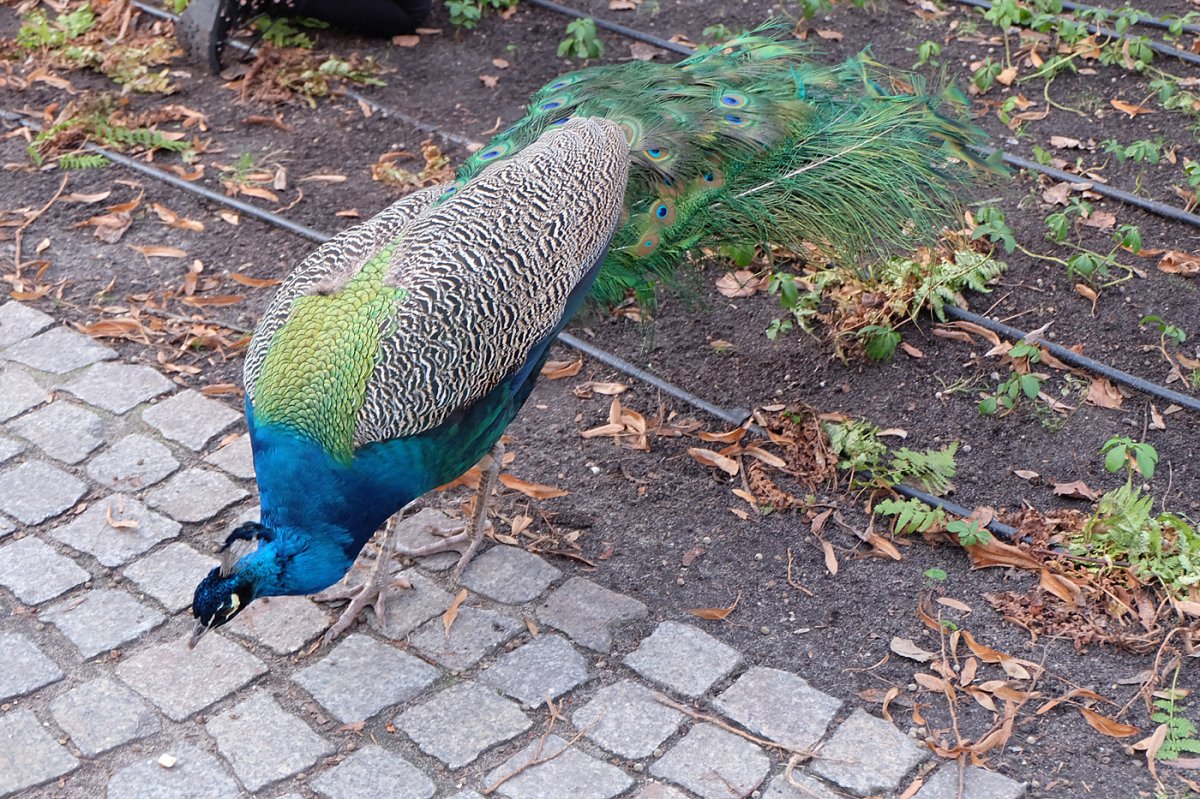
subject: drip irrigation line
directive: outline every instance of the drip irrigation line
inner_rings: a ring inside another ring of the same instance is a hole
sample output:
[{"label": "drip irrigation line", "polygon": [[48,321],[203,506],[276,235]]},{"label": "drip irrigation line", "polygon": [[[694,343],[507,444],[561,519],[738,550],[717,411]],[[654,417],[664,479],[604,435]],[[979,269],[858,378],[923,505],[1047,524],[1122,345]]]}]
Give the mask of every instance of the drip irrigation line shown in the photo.
[{"label": "drip irrigation line", "polygon": [[[1143,17],[1139,11],[1133,24],[1170,30],[1171,23],[1157,17]],[[1062,3],[1063,8],[1075,12],[1099,12],[1114,13],[1115,10],[1076,3],[1065,0]],[[1200,34],[1200,26],[1184,24],[1181,29],[1185,33]]]},{"label": "drip irrigation line", "polygon": [[[404,112],[385,107],[363,94],[346,85],[337,90],[343,95],[367,107],[384,118],[394,118],[427,134],[440,136],[446,140],[468,149],[477,149],[481,144],[467,136],[447,131]],[[132,5],[151,16],[174,23],[178,21],[179,17],[162,9],[139,0],[133,0]],[[258,51],[256,47],[230,38],[228,45],[252,56],[257,56]]]},{"label": "drip irrigation line", "polygon": [[[1191,64],[1200,65],[1200,56],[1170,46],[1153,40],[1148,40],[1144,43],[1153,51],[1160,54],[1174,57]],[[1133,38],[1126,34],[1121,34],[1112,29],[1087,22],[1083,22],[1084,27],[1091,33],[1105,36],[1112,39],[1127,41]],[[992,9],[992,3],[987,0],[952,0],[959,4],[987,10]]]},{"label": "drip irrigation line", "polygon": [[[1079,354],[1058,344],[1039,338],[1036,343],[1064,363],[1097,374],[1141,392],[1178,405],[1194,412],[1200,412],[1200,399],[1180,393],[1135,376]],[[1028,333],[988,318],[948,304],[944,310],[949,316],[984,327],[1010,340],[1016,341],[1028,339]]]},{"label": "drip irrigation line", "polygon": [[[907,498],[915,499],[929,506],[942,509],[950,513],[965,519],[971,516],[971,510],[956,503],[909,486],[900,484],[890,486],[891,490]],[[1018,537],[1018,530],[994,519],[985,526],[989,531],[1008,542],[1014,542]],[[1029,541],[1029,537],[1025,537],[1020,540]]]},{"label": "drip irrigation line", "polygon": [[578,19],[592,19],[596,27],[648,44],[686,56],[694,53],[694,48],[650,34],[642,32],[630,27],[582,12],[572,8],[547,0],[524,0],[529,4],[566,16]]}]

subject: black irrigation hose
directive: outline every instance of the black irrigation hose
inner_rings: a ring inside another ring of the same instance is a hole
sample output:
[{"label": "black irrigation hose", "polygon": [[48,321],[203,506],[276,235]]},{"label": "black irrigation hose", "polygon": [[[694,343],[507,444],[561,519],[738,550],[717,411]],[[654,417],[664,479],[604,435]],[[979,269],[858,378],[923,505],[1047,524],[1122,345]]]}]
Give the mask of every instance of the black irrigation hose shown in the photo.
[{"label": "black irrigation hose", "polygon": [[[1157,53],[1177,58],[1191,64],[1200,65],[1200,56],[1149,39],[1146,44],[1150,49]],[[1130,39],[1130,35],[1123,35],[1112,29],[1084,22],[1084,26],[1090,33],[1103,35],[1109,38],[1125,41]],[[952,0],[956,3],[986,10],[991,10],[992,4],[987,0]]]},{"label": "black irrigation hose", "polygon": [[[962,518],[968,518],[973,513],[970,509],[948,500],[933,495],[924,491],[901,484],[896,484],[889,488],[904,497],[915,499],[929,506],[942,509]],[[1012,542],[1018,538],[1018,530],[994,519],[985,526],[990,531],[1005,541]],[[1024,537],[1022,541],[1028,541],[1028,537]]]},{"label": "black irrigation hose", "polygon": [[[1064,0],[1061,5],[1069,11],[1080,12],[1105,12],[1112,14],[1115,10],[1076,3]],[[1141,12],[1138,12],[1135,24],[1167,30],[1171,27],[1170,23],[1159,18],[1151,17],[1143,17]],[[1185,33],[1200,34],[1200,26],[1184,24],[1181,29]]]},{"label": "black irrigation hose", "polygon": [[[1058,344],[1039,338],[1036,343],[1052,355],[1067,364],[1102,376],[1146,394],[1174,403],[1191,411],[1200,412],[1200,400],[1145,380],[1082,355]],[[1010,340],[1024,340],[1030,335],[1023,331],[952,305],[947,305],[944,309],[947,315],[982,326]]]},{"label": "black irrigation hose", "polygon": [[556,13],[578,19],[592,19],[596,27],[648,44],[686,56],[693,53],[694,49],[685,45],[642,32],[624,25],[587,14],[572,8],[547,0],[525,0],[529,5],[537,6]]}]

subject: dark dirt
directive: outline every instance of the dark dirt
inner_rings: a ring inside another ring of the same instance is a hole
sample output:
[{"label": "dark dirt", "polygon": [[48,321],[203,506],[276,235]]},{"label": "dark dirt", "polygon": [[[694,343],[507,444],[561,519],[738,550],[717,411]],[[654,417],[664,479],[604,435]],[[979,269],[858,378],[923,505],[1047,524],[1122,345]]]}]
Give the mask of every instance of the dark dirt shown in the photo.
[{"label": "dark dirt", "polygon": [[[505,495],[501,514],[541,510],[584,528],[578,553],[596,568],[563,557],[558,564],[642,599],[653,608],[652,620],[618,641],[624,651],[659,618],[692,619],[687,609],[739,604],[726,622],[697,622],[759,663],[799,671],[818,687],[879,712],[877,698],[893,684],[920,703],[923,736],[953,740],[943,695],[906,690],[919,666],[887,653],[893,635],[937,651],[941,642],[917,616],[917,601],[931,591],[966,602],[974,613],[953,618],[984,644],[1047,667],[1037,689],[1046,699],[1083,685],[1115,701],[1096,710],[1152,732],[1136,687],[1117,683],[1153,665],[1153,657],[1031,636],[990,609],[986,594],[1028,589],[1036,577],[1009,569],[972,571],[961,549],[900,540],[901,561],[870,557],[856,537],[831,527],[823,533],[835,546],[841,569],[832,577],[805,517],[783,512],[742,520],[729,509],[748,507],[729,490],[741,486],[698,465],[686,452],[696,439],[651,438],[650,453],[618,448],[608,439],[582,440],[577,432],[606,422],[610,397],[578,398],[570,390],[585,379],[627,380],[590,360],[574,379],[542,382],[510,431],[518,476],[567,488],[569,496],[534,504],[516,494]],[[1166,416],[1166,430],[1147,429],[1150,402],[1132,393],[1119,411],[1082,404],[1087,382],[1048,382],[1075,411],[1063,416],[1025,405],[1005,418],[980,417],[975,403],[1007,370],[980,339],[972,346],[931,335],[929,319],[904,329],[905,340],[925,353],[883,364],[837,361],[826,340],[796,332],[770,343],[762,332],[780,312],[773,297],[728,300],[711,288],[722,270],[706,265],[695,298],[663,297],[653,328],[589,311],[575,322],[573,332],[720,405],[751,408],[774,402],[801,403],[905,429],[914,450],[961,441],[955,502],[1008,509],[1088,506],[1053,496],[1050,484],[1080,479],[1102,491],[1119,483],[1102,469],[1097,451],[1111,435],[1128,435],[1154,443],[1163,457],[1152,490],[1164,507],[1200,516],[1200,423],[1185,411]],[[113,192],[97,204],[57,202],[24,232],[23,259],[49,261],[41,282],[67,281],[61,292],[33,303],[72,323],[91,324],[130,293],[177,291],[194,259],[204,263],[202,295],[244,295],[240,303],[194,309],[169,301],[167,314],[196,315],[238,328],[251,328],[271,291],[235,284],[228,273],[279,279],[312,244],[246,217],[230,226],[217,207],[138,175],[114,168],[70,173],[67,193]],[[426,133],[343,100],[273,108],[242,104],[220,81],[181,69],[174,101],[207,114],[204,186],[220,191],[217,167],[250,152],[258,164],[286,167],[289,181],[277,204],[248,200],[291,218],[330,233],[356,221],[336,213],[356,208],[365,219],[400,193],[371,180],[371,166],[384,152],[417,151]],[[518,117],[525,96],[571,65],[553,54],[566,20],[524,5],[507,21],[490,14],[475,32],[454,31],[440,6],[429,26],[443,29],[411,49],[324,33],[319,44],[332,52],[374,54],[389,70],[386,87],[364,91],[381,104],[475,141]],[[1146,274],[1102,293],[1094,312],[1063,269],[1015,253],[992,295],[970,297],[971,308],[1028,330],[1047,324],[1055,341],[1159,383],[1168,376],[1155,331],[1137,322],[1154,313],[1196,334],[1200,297],[1197,282],[1157,272],[1154,259],[1122,255]],[[1124,740],[1102,737],[1066,706],[1035,717],[1036,699],[1022,711],[1008,746],[987,756],[987,767],[1035,784],[1030,796],[1150,796],[1155,786],[1141,758],[1123,753]],[[1098,141],[1161,137],[1182,155],[1197,152],[1185,120],[1162,111],[1130,119],[1107,105],[1113,97],[1139,104],[1149,93],[1144,79],[1109,66],[1092,76],[1060,76],[1051,87],[1056,102],[1092,109],[1087,118],[1057,110],[1016,134],[1000,123],[993,108],[979,120],[1010,152],[1027,157],[1054,134]],[[904,3],[892,2],[864,11],[841,7],[810,27],[842,32],[841,41],[820,40],[819,47],[831,61],[870,45],[879,61],[908,67],[920,41],[945,39],[949,22],[976,16],[956,6],[946,18],[923,21]],[[697,43],[708,24],[750,27],[774,13],[769,3],[668,2],[621,15],[594,0],[577,6],[665,37],[681,33]],[[125,357],[199,368],[176,379],[198,387],[240,382],[236,348],[191,349],[184,330],[151,343],[117,342]],[[1032,176],[1014,176],[991,191],[1023,245],[1063,257],[1067,251],[1043,242],[1041,188]],[[18,135],[2,143],[5,208],[39,208],[55,193],[61,174],[31,169]],[[1118,162],[1099,150],[1078,153],[1112,183],[1178,205],[1171,184],[1184,185],[1181,168]],[[1200,231],[1103,200],[1095,206],[1141,228],[1146,248],[1200,250]],[[133,225],[119,244],[101,244],[76,224],[145,192]],[[716,431],[721,424],[635,383],[621,402],[651,417],[660,403]],[[947,41],[940,61],[965,84],[969,65],[998,45]],[[37,112],[65,95],[45,83],[5,92],[4,108]],[[991,726],[994,715],[966,701],[957,707],[959,733],[973,740]],[[202,234],[167,227],[146,209],[155,201],[206,226]],[[850,523],[865,529],[864,497],[836,496]],[[187,258],[145,258],[128,245],[170,245],[187,251]],[[627,58],[627,41],[602,33],[610,60]],[[75,90],[111,86],[99,76],[70,73]],[[1084,244],[1107,250],[1108,234],[1084,228]],[[277,114],[289,130],[246,122],[250,116]],[[0,10],[0,33],[10,36],[17,26],[11,9]],[[345,183],[302,182],[305,175],[345,174]],[[944,568],[949,579],[931,589],[924,572]],[[1179,685],[1196,689],[1196,667],[1185,665]],[[789,550],[793,577],[813,593],[811,597],[787,583]],[[1004,678],[995,665],[981,668],[979,680]],[[893,705],[892,712],[908,730],[910,709]],[[133,96],[135,108],[163,103],[162,98]],[[1013,475],[1014,468],[1041,473],[1032,483]],[[1186,3],[1154,4],[1182,15]],[[713,351],[712,340],[731,342],[724,355]],[[452,159],[464,151],[439,140]],[[52,243],[40,256],[33,249],[45,237]],[[493,89],[479,75],[499,76]]]}]

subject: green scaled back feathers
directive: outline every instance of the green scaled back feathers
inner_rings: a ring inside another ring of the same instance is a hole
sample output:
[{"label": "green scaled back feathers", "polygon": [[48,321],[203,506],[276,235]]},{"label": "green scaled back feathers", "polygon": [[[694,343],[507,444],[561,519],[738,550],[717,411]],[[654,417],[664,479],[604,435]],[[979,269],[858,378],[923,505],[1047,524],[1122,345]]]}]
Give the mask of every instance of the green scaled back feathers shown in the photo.
[{"label": "green scaled back feathers", "polygon": [[809,62],[805,43],[781,40],[784,30],[768,26],[716,47],[707,48],[674,65],[637,62],[586,69],[557,78],[532,97],[525,117],[493,139],[462,166],[455,182],[459,187],[485,166],[512,154],[536,140],[548,128],[574,116],[599,116],[620,123],[631,146],[632,167],[625,199],[626,218],[618,232],[591,295],[602,303],[615,303],[630,289],[645,298],[658,280],[670,280],[687,253],[700,247],[776,245],[795,250],[803,241],[817,245],[834,257],[859,258],[934,237],[954,216],[961,191],[989,172],[967,148],[982,141],[982,132],[962,118],[966,99],[952,91],[934,97],[913,75],[891,73],[864,54],[831,68]]}]

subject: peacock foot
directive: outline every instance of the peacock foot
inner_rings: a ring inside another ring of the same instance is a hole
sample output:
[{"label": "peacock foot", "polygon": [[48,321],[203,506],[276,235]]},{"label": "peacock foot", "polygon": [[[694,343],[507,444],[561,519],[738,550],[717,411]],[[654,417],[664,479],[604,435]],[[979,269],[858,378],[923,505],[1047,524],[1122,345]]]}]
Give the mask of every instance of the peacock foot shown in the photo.
[{"label": "peacock foot", "polygon": [[441,539],[422,546],[412,547],[397,546],[396,551],[401,557],[418,558],[445,552],[459,552],[460,558],[452,572],[452,577],[455,582],[459,581],[463,572],[478,551],[483,537],[491,526],[488,521],[477,531],[472,524],[457,525],[449,529],[437,524],[428,525],[423,531],[427,536],[435,536]]},{"label": "peacock foot", "polygon": [[338,583],[315,595],[313,599],[319,602],[336,602],[350,600],[348,604],[336,621],[332,624],[320,641],[320,646],[326,646],[332,643],[339,635],[350,627],[367,607],[372,609],[382,629],[386,624],[386,599],[393,588],[411,589],[413,584],[405,577],[392,575],[391,567],[393,548],[385,544],[381,545],[379,554],[369,576],[359,584]]}]

